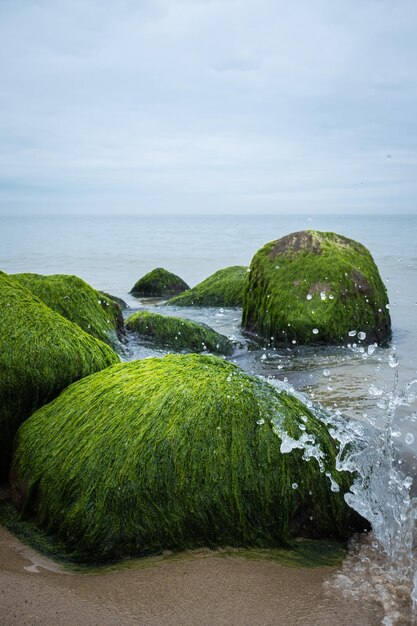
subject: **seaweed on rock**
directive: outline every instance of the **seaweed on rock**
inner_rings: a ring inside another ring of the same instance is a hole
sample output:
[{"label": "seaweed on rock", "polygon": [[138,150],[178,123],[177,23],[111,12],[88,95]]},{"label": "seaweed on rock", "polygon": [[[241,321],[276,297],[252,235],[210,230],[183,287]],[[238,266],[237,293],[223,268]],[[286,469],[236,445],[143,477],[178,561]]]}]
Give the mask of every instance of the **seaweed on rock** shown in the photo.
[{"label": "seaweed on rock", "polygon": [[287,344],[331,344],[349,342],[356,331],[367,343],[376,342],[384,344],[392,337],[387,292],[371,254],[362,244],[332,232],[300,231],[268,243],[256,253],[252,260],[244,290],[242,324],[245,329],[263,338],[272,345]]},{"label": "seaweed on rock", "polygon": [[135,296],[150,297],[168,297],[177,295],[184,291],[189,289],[189,286],[178,276],[162,268],[156,268],[145,275],[136,282],[130,293]]},{"label": "seaweed on rock", "polygon": [[237,307],[242,305],[243,287],[247,272],[247,268],[243,266],[232,266],[217,271],[194,287],[171,299],[165,304],[177,306],[206,306]]},{"label": "seaweed on rock", "polygon": [[223,335],[215,331],[206,325],[178,317],[168,316],[146,311],[141,311],[129,317],[126,321],[126,329],[137,333],[148,340],[159,346],[166,346],[177,351],[186,350],[194,352],[210,352],[217,354],[232,355],[234,348],[233,342]]},{"label": "seaweed on rock", "polygon": [[[327,426],[296,398],[260,379],[248,375],[235,365],[213,356],[189,354],[168,356],[120,364],[73,384],[54,401],[36,412],[19,430],[12,472],[12,498],[24,519],[29,519],[65,545],[74,560],[106,560],[202,546],[286,546],[294,536],[347,538],[353,527],[363,529],[362,521],[345,503],[343,495],[349,488],[351,476],[335,470],[336,443],[330,435]],[[305,460],[304,451],[295,445],[286,453],[280,451],[283,438],[291,436],[297,441],[303,437],[315,442],[320,457]]]},{"label": "seaweed on rock", "polygon": [[54,275],[43,275],[31,273],[13,274],[12,278],[18,281],[27,289],[53,310],[77,325],[89,334],[114,347],[118,347],[118,339],[123,338],[124,328],[123,317],[120,305],[112,299],[101,292],[97,291],[77,276],[60,274]]},{"label": "seaweed on rock", "polygon": [[65,387],[82,377],[98,371],[119,361],[118,357],[109,346],[92,337],[51,309],[34,296],[18,282],[0,271],[0,475],[4,475],[9,465],[14,437],[21,422],[42,405],[56,397]]}]

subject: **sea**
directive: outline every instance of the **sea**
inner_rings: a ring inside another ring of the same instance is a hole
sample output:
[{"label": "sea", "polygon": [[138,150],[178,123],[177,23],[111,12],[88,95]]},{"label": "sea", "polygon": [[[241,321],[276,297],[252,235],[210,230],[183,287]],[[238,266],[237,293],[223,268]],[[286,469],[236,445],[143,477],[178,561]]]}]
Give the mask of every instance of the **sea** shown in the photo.
[{"label": "sea", "polygon": [[[0,217],[0,269],[8,273],[23,272],[76,274],[96,288],[125,299],[130,308],[128,314],[136,310],[157,308],[160,313],[181,315],[207,324],[238,342],[238,347],[231,359],[251,374],[263,376],[276,385],[285,385],[308,401],[324,406],[336,416],[356,425],[356,436],[367,442],[366,450],[357,460],[362,478],[350,503],[369,519],[374,527],[374,535],[354,542],[342,569],[329,583],[329,591],[354,597],[365,593],[384,606],[385,624],[416,623],[417,580],[415,526],[417,515],[417,341],[417,216],[413,215],[199,215],[196,208],[196,215],[87,216],[20,216]],[[369,249],[377,265],[388,292],[393,330],[391,346],[370,348],[353,337],[345,345],[315,348],[250,349],[240,328],[241,310],[218,308],[189,309],[161,306],[159,302],[134,299],[129,293],[136,280],[155,267],[163,267],[178,275],[192,287],[217,270],[232,265],[250,265],[252,256],[264,244],[288,234],[305,229],[336,232],[359,241]],[[131,344],[123,351],[122,358],[128,360],[162,354],[160,350]]]}]

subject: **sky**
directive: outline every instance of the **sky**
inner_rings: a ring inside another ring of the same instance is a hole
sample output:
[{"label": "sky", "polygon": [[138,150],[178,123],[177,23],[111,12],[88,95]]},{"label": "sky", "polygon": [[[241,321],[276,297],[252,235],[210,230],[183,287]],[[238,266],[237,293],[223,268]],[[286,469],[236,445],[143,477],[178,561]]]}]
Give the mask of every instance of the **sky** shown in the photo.
[{"label": "sky", "polygon": [[417,3],[413,0],[175,0],[0,0],[0,215],[73,214],[228,214],[417,213]]}]

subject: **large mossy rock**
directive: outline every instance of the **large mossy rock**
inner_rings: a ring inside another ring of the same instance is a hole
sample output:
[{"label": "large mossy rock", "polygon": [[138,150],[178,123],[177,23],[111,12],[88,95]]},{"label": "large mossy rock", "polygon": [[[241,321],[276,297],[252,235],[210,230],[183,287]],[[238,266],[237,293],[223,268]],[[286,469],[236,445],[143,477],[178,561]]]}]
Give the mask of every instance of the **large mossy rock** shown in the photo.
[{"label": "large mossy rock", "polygon": [[18,282],[0,271],[0,475],[4,475],[9,465],[10,461],[14,436],[22,421],[42,405],[56,397],[63,389],[76,380],[100,370],[120,360],[110,347],[92,337],[51,309],[35,297]]},{"label": "large mossy rock", "polygon": [[130,293],[135,296],[140,297],[170,297],[181,293],[189,289],[189,286],[178,276],[162,268],[156,268],[145,275],[136,282]]},{"label": "large mossy rock", "polygon": [[122,337],[124,330],[123,317],[120,305],[109,297],[93,288],[80,278],[76,276],[59,274],[55,275],[43,275],[31,273],[13,274],[12,278],[18,281],[27,289],[53,310],[77,325],[89,334],[114,347],[118,347],[118,338]]},{"label": "large mossy rock", "polygon": [[73,559],[96,561],[200,546],[286,546],[293,536],[346,538],[352,527],[364,528],[355,513],[346,505],[342,494],[349,489],[351,476],[335,471],[336,443],[330,435],[327,426],[296,398],[260,379],[247,375],[238,367],[217,357],[191,354],[175,355],[120,364],[73,384],[54,401],[36,412],[19,430],[12,472],[12,498],[24,518],[30,519],[65,544]]},{"label": "large mossy rock", "polygon": [[371,254],[362,244],[332,232],[300,231],[268,243],[256,253],[252,260],[248,279],[245,284],[243,303],[242,326],[272,344],[333,344],[355,341],[355,330],[365,342],[385,343],[392,337],[387,292]]},{"label": "large mossy rock", "polygon": [[182,318],[162,315],[146,311],[141,311],[129,317],[126,321],[126,327],[128,331],[134,332],[158,346],[171,348],[177,351],[186,350],[199,353],[207,351],[216,354],[232,355],[235,345],[225,336],[215,331],[206,325]]},{"label": "large mossy rock", "polygon": [[247,268],[243,266],[231,266],[218,271],[204,280],[193,288],[171,299],[167,303],[168,305],[183,306],[189,307],[196,306],[206,306],[237,307],[242,305],[243,287],[247,272]]}]

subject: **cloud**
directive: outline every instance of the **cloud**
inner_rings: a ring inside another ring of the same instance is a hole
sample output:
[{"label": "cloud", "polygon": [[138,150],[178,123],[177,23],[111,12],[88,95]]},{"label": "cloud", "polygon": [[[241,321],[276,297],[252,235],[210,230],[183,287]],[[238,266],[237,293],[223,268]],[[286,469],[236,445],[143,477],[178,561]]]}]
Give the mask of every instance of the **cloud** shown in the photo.
[{"label": "cloud", "polygon": [[417,96],[415,31],[417,12],[413,2],[394,3],[389,0],[336,3],[326,0],[286,2],[235,0],[121,2],[73,0],[57,4],[49,0],[19,1],[0,4],[0,212],[105,211],[117,210],[128,213],[152,211],[255,212],[301,211],[416,211],[417,185],[415,174],[417,124],[415,114]]}]

